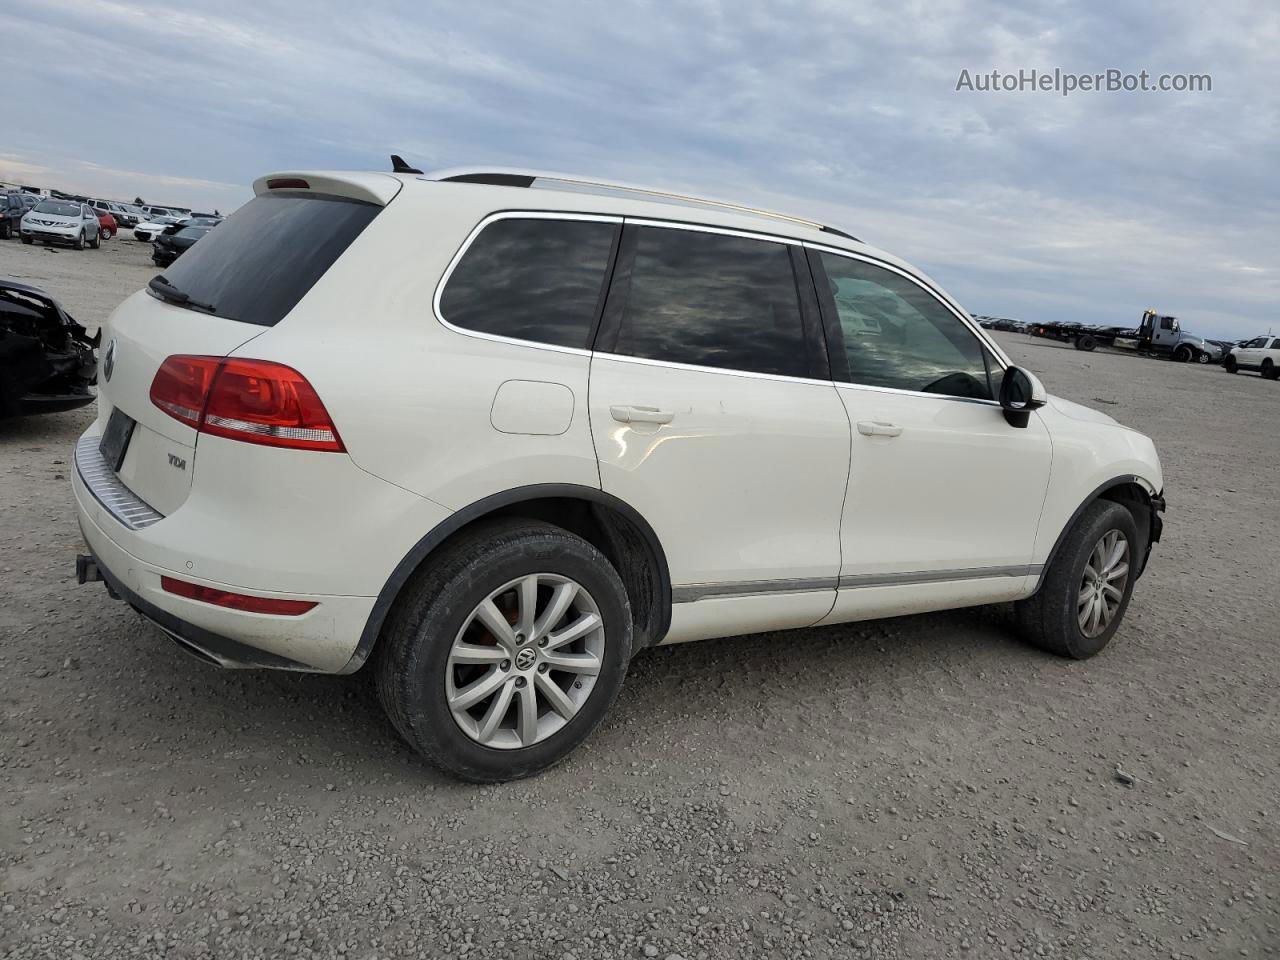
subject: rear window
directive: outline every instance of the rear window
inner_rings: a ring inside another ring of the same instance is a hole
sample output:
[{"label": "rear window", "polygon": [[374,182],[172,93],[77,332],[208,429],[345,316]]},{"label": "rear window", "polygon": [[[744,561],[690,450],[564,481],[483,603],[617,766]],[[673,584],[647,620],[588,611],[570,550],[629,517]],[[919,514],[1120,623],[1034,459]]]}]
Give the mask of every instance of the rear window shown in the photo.
[{"label": "rear window", "polygon": [[276,325],[299,301],[382,209],[377,205],[335,197],[267,194],[255,197],[202,239],[162,274],[169,284],[195,300],[211,305],[216,316],[264,326]]}]

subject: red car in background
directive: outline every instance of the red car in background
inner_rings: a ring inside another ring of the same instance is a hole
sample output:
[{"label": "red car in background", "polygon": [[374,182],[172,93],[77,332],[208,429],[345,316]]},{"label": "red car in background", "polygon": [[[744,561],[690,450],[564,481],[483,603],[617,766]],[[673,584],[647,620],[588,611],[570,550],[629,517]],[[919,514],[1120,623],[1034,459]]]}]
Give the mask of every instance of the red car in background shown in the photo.
[{"label": "red car in background", "polygon": [[118,228],[117,221],[108,209],[95,207],[93,211],[97,214],[100,226],[100,235],[102,240],[110,239],[118,233]]}]

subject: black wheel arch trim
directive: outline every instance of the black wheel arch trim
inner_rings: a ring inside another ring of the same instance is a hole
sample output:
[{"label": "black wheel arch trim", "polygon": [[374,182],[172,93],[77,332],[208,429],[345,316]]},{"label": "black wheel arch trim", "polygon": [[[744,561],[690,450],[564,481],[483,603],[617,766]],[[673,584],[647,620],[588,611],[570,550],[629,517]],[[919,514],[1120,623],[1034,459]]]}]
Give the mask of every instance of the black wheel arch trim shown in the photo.
[{"label": "black wheel arch trim", "polygon": [[635,526],[647,543],[659,579],[659,604],[657,628],[651,643],[658,643],[670,627],[672,592],[669,569],[662,545],[648,521],[630,504],[598,488],[566,483],[543,483],[523,486],[492,494],[454,512],[420,539],[399,562],[379,593],[361,634],[357,648],[339,674],[350,674],[361,668],[371,653],[385,621],[401,590],[423,561],[448,538],[467,525],[499,510],[525,502],[549,499],[575,499],[615,510]]},{"label": "black wheel arch trim", "polygon": [[1151,548],[1160,538],[1163,524],[1158,514],[1165,510],[1165,502],[1162,490],[1156,493],[1149,492],[1150,482],[1137,475],[1129,474],[1112,478],[1099,485],[1083,500],[1071,515],[1059,533],[1051,550],[1043,564],[1037,590],[1048,572],[1069,532],[1086,508],[1108,491],[1123,486],[1136,485],[1145,492],[1149,511],[1148,539],[1137,576],[1141,576],[1145,569]]}]

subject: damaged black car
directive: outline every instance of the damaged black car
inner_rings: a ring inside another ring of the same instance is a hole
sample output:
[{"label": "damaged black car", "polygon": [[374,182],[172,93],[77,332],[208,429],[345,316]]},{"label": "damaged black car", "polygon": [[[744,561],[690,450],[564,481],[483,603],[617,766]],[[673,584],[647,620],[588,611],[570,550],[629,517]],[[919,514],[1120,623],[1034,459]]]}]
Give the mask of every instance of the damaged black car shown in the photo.
[{"label": "damaged black car", "polygon": [[65,411],[91,403],[96,395],[92,389],[97,383],[97,355],[100,333],[88,337],[86,329],[69,316],[57,301],[39,288],[0,278],[0,418],[30,414]]}]

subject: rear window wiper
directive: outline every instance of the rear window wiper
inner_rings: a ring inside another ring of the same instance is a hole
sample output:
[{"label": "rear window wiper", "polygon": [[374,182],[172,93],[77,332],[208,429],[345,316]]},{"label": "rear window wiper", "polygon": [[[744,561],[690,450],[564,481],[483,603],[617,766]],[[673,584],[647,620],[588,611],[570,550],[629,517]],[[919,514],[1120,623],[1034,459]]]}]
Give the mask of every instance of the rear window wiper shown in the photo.
[{"label": "rear window wiper", "polygon": [[161,275],[151,278],[148,284],[148,288],[162,299],[173,304],[198,310],[212,314],[216,312],[216,307],[212,304],[193,299],[187,294],[173,285]]}]

